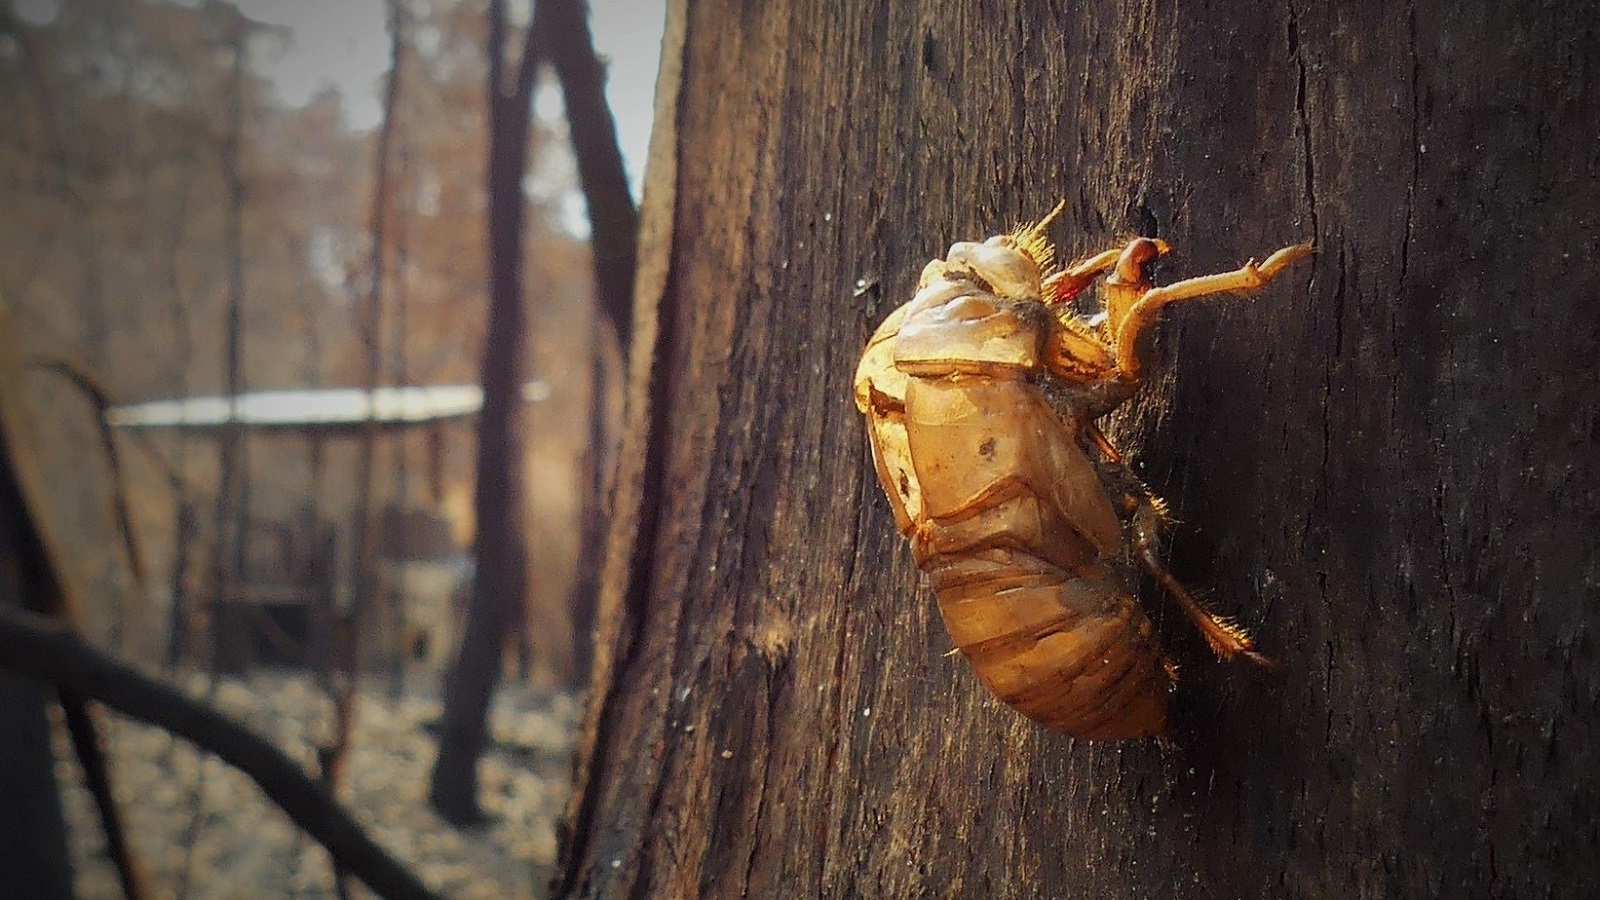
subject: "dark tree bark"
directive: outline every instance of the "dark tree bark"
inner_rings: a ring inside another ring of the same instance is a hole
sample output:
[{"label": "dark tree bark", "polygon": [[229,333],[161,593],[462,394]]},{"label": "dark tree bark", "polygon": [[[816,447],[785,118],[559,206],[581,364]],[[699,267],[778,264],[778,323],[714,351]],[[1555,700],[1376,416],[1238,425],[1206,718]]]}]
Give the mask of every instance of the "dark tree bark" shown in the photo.
[{"label": "dark tree bark", "polygon": [[0,675],[0,716],[7,725],[0,733],[0,759],[6,763],[0,770],[0,800],[7,812],[0,820],[0,856],[8,862],[0,868],[0,895],[11,897],[74,897],[68,834],[55,773],[46,708],[51,696],[45,687],[8,673]]},{"label": "dark tree bark", "polygon": [[[43,686],[7,672],[0,673],[0,808],[6,810],[0,821],[0,897],[70,897],[74,895],[67,828],[56,777],[46,707],[52,696]],[[42,547],[28,514],[11,460],[12,450],[4,416],[0,414],[0,613],[31,607],[56,589],[41,562]]]},{"label": "dark tree bark", "polygon": [[[27,615],[53,620],[64,630],[81,615],[83,572],[71,570],[59,536],[38,514],[51,470],[30,441],[33,420],[21,387],[25,372],[24,356],[10,338],[8,315],[0,308],[0,616]],[[71,865],[42,692],[3,673],[0,681],[0,808],[7,810],[6,823],[0,829],[0,896],[72,896]],[[143,871],[131,849],[95,721],[82,692],[59,684],[55,698],[104,830],[108,855],[115,867],[124,896],[136,900],[149,895]],[[120,467],[108,432],[102,427],[101,435],[111,465],[119,518],[135,584],[142,584],[142,575],[120,487]],[[98,418],[108,399],[89,375],[67,364],[55,364],[94,404]],[[0,660],[9,664],[18,653],[0,648]]]},{"label": "dark tree bark", "polygon": [[[557,887],[562,896],[1586,896],[1600,889],[1600,744],[1595,445],[1600,420],[1592,369],[1600,347],[1593,248],[1600,229],[1600,40],[1587,4],[1213,4],[1200,8],[1108,0],[1067,8],[993,3],[979,16],[960,4],[692,4],[673,2],[640,250],[639,299],[620,490],[602,594],[599,657]],[[1314,239],[1318,257],[1253,300],[1223,298],[1167,314],[1148,394],[1111,429],[1176,515],[1171,568],[1252,630],[1283,672],[1219,665],[1148,587],[1143,593],[1183,671],[1171,741],[1097,745],[1047,733],[989,698],[950,646],[873,477],[849,382],[865,337],[911,293],[921,265],[957,239],[977,239],[1044,212],[1063,195],[1068,209],[1055,233],[1074,258],[1135,233],[1158,234],[1176,247],[1160,280],[1227,269],[1292,241]]]},{"label": "dark tree bark", "polygon": [[526,29],[514,78],[507,78],[506,13],[503,0],[491,0],[489,13],[488,70],[489,159],[487,169],[490,312],[482,367],[483,405],[478,418],[478,449],[475,494],[475,584],[457,657],[447,677],[439,755],[432,773],[430,803],[444,819],[460,825],[482,820],[477,798],[477,763],[484,745],[488,706],[499,676],[506,637],[522,612],[526,573],[526,554],[520,527],[522,489],[520,421],[525,315],[522,290],[522,242],[525,205],[522,188],[527,156],[532,92],[537,66],[535,29]]}]

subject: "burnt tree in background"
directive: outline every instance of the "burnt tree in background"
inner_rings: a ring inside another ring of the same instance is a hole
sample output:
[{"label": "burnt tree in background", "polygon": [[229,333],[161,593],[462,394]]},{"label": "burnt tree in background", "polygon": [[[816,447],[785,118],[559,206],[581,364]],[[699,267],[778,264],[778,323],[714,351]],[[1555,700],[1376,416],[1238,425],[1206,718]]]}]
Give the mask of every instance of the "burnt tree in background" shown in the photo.
[{"label": "burnt tree in background", "polygon": [[[8,671],[0,675],[0,776],[0,860],[0,896],[72,896],[72,866],[67,827],[58,783],[46,706],[53,698],[49,688]],[[46,555],[45,543],[27,509],[20,473],[15,470],[11,410],[4,409],[5,398],[0,395],[0,607],[7,613],[17,610],[38,611],[62,594]],[[14,371],[4,366],[6,347],[0,345],[0,367],[14,377]],[[0,324],[10,320],[0,309]]]},{"label": "burnt tree in background", "polygon": [[[678,3],[673,3],[642,230],[628,430],[602,598],[599,655],[557,892],[564,896],[1246,896],[1585,895],[1599,887],[1600,734],[1593,445],[1600,432],[1593,368],[1600,346],[1595,267],[1600,42],[1585,3],[1282,6],[1229,1],[1200,8],[1108,0],[1062,9],[1003,3],[978,16],[958,4]],[[849,380],[866,335],[911,294],[919,267],[954,240],[979,238],[1047,210],[1063,195],[1068,209],[1055,233],[1071,257],[1133,233],[1158,234],[1176,247],[1159,279],[1221,270],[1294,240],[1315,240],[1319,256],[1262,295],[1173,309],[1162,327],[1150,392],[1112,431],[1176,513],[1171,568],[1254,631],[1282,674],[1216,664],[1175,614],[1158,617],[1183,673],[1171,743],[1090,744],[1048,733],[991,700],[950,646],[873,478]]]},{"label": "burnt tree in background", "polygon": [[594,46],[585,0],[539,0],[537,10],[542,45],[560,85],[576,165],[590,225],[595,298],[598,313],[591,338],[589,440],[583,462],[579,555],[568,605],[572,620],[574,675],[578,684],[586,681],[592,661],[593,628],[600,569],[603,562],[609,498],[607,477],[615,465],[615,375],[608,359],[611,346],[624,352],[630,340],[639,219],[625,171],[614,119],[605,96],[606,69]]},{"label": "burnt tree in background", "polygon": [[499,674],[506,637],[522,614],[526,577],[526,553],[521,530],[522,488],[520,424],[525,313],[522,281],[523,235],[526,202],[522,186],[526,169],[532,92],[538,65],[534,27],[524,30],[520,58],[508,78],[507,15],[503,0],[491,0],[489,12],[487,103],[490,140],[487,170],[489,273],[489,316],[482,363],[483,404],[478,420],[478,450],[474,503],[476,530],[474,539],[475,579],[459,650],[447,677],[439,754],[432,773],[430,804],[447,820],[460,825],[483,819],[477,800],[477,765],[486,737],[486,715]]}]

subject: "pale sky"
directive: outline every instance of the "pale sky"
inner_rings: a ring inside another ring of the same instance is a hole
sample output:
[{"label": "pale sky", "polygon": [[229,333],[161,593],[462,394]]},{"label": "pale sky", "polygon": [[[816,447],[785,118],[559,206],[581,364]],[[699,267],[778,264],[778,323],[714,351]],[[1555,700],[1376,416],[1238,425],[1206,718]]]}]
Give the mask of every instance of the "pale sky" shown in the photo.
[{"label": "pale sky", "polygon": [[[380,118],[380,92],[389,57],[383,0],[233,0],[249,18],[286,27],[294,33],[287,48],[254,62],[273,83],[283,101],[290,105],[302,105],[326,85],[339,88],[351,127],[372,128]],[[592,28],[598,52],[609,61],[607,94],[619,131],[619,140],[635,195],[639,193],[652,116],[654,91],[665,12],[665,0],[591,0]],[[24,20],[42,24],[52,20],[61,0],[12,0],[13,7]],[[551,103],[541,97],[540,113],[548,113]]]},{"label": "pale sky", "polygon": [[[300,105],[329,83],[341,89],[352,128],[375,127],[380,115],[380,91],[388,60],[388,45],[383,0],[234,0],[248,17],[291,28],[295,37],[280,57],[259,62],[287,104]],[[617,124],[621,146],[634,191],[638,194],[648,143],[666,0],[591,0],[592,27],[598,51],[608,62],[607,95]]]}]

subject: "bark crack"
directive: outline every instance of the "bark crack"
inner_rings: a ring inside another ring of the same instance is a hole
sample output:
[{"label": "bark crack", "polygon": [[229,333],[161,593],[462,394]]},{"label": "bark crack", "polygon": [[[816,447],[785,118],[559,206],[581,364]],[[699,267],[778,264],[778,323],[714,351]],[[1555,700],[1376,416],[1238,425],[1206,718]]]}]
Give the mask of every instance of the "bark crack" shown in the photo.
[{"label": "bark crack", "polygon": [[1302,47],[1299,28],[1299,13],[1291,9],[1288,27],[1288,49],[1297,66],[1296,113],[1300,128],[1305,168],[1304,189],[1312,225],[1313,240],[1320,236],[1316,197],[1314,158],[1310,124],[1307,109],[1307,67]]},{"label": "bark crack", "polygon": [[[760,755],[762,762],[760,778],[756,786],[755,818],[751,823],[751,835],[760,835],[772,772],[773,750],[776,743],[776,728],[773,717],[773,712],[777,705],[778,680],[777,663],[772,657],[761,654],[766,676],[766,693],[765,738]],[[752,838],[749,843],[741,886],[741,894],[748,897],[759,859],[760,841]]]},{"label": "bark crack", "polygon": [[1422,148],[1420,141],[1421,122],[1420,99],[1420,63],[1418,53],[1418,36],[1415,3],[1410,3],[1407,10],[1407,23],[1411,69],[1410,74],[1411,108],[1411,171],[1407,186],[1404,214],[1404,236],[1400,251],[1400,281],[1402,288],[1407,282],[1408,274],[1409,252],[1413,236],[1416,187],[1419,179]]},{"label": "bark crack", "polygon": [[[1297,68],[1295,110],[1304,162],[1303,188],[1314,243],[1324,244],[1318,212],[1314,142],[1309,112],[1308,65],[1300,28],[1300,11],[1291,5],[1287,29],[1287,48]],[[1343,350],[1345,249],[1340,245],[1338,261],[1339,280],[1335,288],[1331,313],[1333,326],[1333,353],[1324,360],[1322,385],[1323,399],[1321,414],[1322,433],[1321,476],[1315,495],[1314,508],[1325,513],[1330,485],[1331,452],[1335,442],[1331,400],[1334,394],[1335,359]],[[1326,573],[1319,573],[1319,593],[1327,599]],[[1308,518],[1302,542],[1307,544],[1313,537],[1311,523]],[[1308,285],[1315,286],[1316,272],[1314,267]]]}]

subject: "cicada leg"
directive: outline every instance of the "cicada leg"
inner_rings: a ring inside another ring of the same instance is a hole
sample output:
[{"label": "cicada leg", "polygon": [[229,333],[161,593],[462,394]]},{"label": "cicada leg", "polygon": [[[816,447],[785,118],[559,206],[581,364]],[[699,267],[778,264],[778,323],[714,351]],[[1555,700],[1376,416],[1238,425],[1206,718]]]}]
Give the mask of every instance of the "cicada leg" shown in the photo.
[{"label": "cicada leg", "polygon": [[1055,330],[1047,344],[1045,364],[1053,373],[1074,384],[1121,387],[1105,399],[1108,408],[1125,398],[1137,383],[1119,370],[1115,350],[1116,324],[1125,318],[1127,311],[1153,287],[1144,271],[1147,264],[1170,250],[1166,243],[1156,239],[1136,238],[1123,247],[1100,252],[1044,279],[1041,295],[1048,306],[1055,307],[1068,303],[1098,277],[1109,272],[1102,291],[1104,320],[1095,328],[1073,315],[1061,315],[1062,327]]},{"label": "cicada leg", "polygon": [[1140,565],[1161,584],[1200,631],[1213,651],[1225,661],[1242,656],[1266,668],[1276,670],[1278,664],[1255,650],[1254,642],[1243,628],[1207,611],[1167,569],[1159,554],[1160,531],[1169,518],[1163,503],[1153,495],[1123,462],[1121,455],[1099,428],[1091,425],[1089,435],[1105,457],[1100,468],[1108,490],[1120,500],[1121,513],[1132,531],[1132,550]]},{"label": "cicada leg", "polygon": [[1114,446],[1101,428],[1091,421],[1085,428],[1090,439],[1105,457],[1109,461],[1120,466],[1124,466],[1124,461],[1121,452]]},{"label": "cicada leg", "polygon": [[1097,277],[1112,268],[1117,262],[1124,251],[1119,248],[1103,251],[1044,279],[1042,286],[1042,296],[1047,305],[1052,306],[1068,303]]},{"label": "cicada leg", "polygon": [[1166,568],[1157,551],[1160,524],[1164,514],[1159,502],[1147,494],[1138,498],[1132,521],[1135,554],[1141,564],[1179,604],[1185,613],[1200,631],[1213,651],[1222,659],[1227,660],[1242,656],[1263,667],[1274,670],[1279,668],[1275,662],[1255,650],[1254,642],[1243,628],[1206,610]]},{"label": "cicada leg", "polygon": [[1142,266],[1165,252],[1165,244],[1146,240],[1147,247],[1136,240],[1124,251],[1114,274],[1108,279],[1106,305],[1108,319],[1105,326],[1115,348],[1116,364],[1123,379],[1138,380],[1142,364],[1137,351],[1138,340],[1164,307],[1172,303],[1223,293],[1254,290],[1264,286],[1290,264],[1310,256],[1313,251],[1309,243],[1282,248],[1258,265],[1252,260],[1235,271],[1191,278],[1160,287],[1150,287]]}]

